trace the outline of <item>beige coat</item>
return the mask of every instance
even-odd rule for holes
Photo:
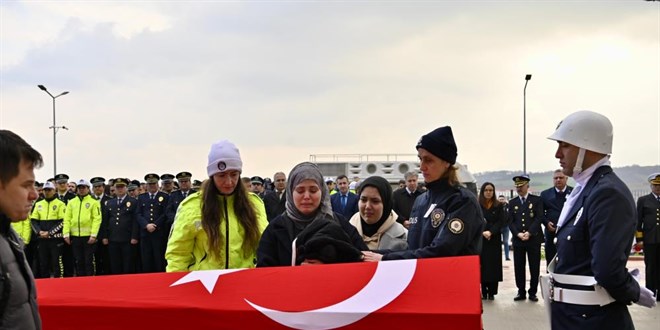
[[[397,215],[393,210],[387,219],[373,236],[368,237],[363,234],[361,223],[360,213],[358,212],[351,217],[350,222],[357,230],[370,250],[383,250],[398,251],[408,249],[407,236],[408,231],[400,223],[396,222]]]

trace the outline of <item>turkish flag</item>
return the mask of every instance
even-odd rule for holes
[[[478,256],[444,258],[290,267],[147,274],[36,280],[38,301],[44,329],[182,329],[194,327],[205,329],[276,329],[280,328],[315,329],[372,329],[377,327],[391,329],[437,329],[440,325],[447,329],[481,329],[480,269]]]

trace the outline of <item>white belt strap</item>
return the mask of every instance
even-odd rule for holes
[[[561,274],[554,273],[556,261],[554,258],[548,266],[549,275],[545,275],[541,276],[541,283],[542,293],[545,298],[553,301],[581,305],[598,305],[603,306],[611,303],[615,301],[603,287],[598,285],[594,277],[588,276]],[[554,285],[555,281],[563,284],[593,287],[595,291],[589,291],[560,288]]]

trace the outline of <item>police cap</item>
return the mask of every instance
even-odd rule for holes
[[[530,181],[530,177],[526,174],[521,174],[523,175],[520,175],[513,177],[514,184],[516,187],[520,187],[526,184]]]
[[[172,183],[175,177],[174,175],[170,174],[164,174],[159,178],[161,179],[163,183]]]
[[[65,174],[58,174],[56,175],[55,175],[54,179],[56,182],[57,183],[67,183],[69,179],[69,176]]]
[[[158,183],[160,176],[154,173],[150,173],[146,175],[145,176],[144,178],[147,183]]]
[[[95,177],[90,180],[90,181],[93,186],[100,186],[104,184],[105,184],[105,179],[102,177]]]

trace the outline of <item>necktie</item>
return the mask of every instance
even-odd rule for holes
[[[282,198],[282,194],[283,194],[281,190],[279,193],[278,191],[278,200],[281,200]]]
[[[150,194],[150,199],[153,200],[154,198],[154,194]]]
[[[524,204],[525,202],[525,197],[522,197],[521,195],[521,202],[522,200],[521,204]]]
[[[347,201],[347,197],[346,195],[342,195],[341,197],[342,209],[345,209]]]
[[[183,194],[184,200],[187,196],[188,192],[183,192]]]

